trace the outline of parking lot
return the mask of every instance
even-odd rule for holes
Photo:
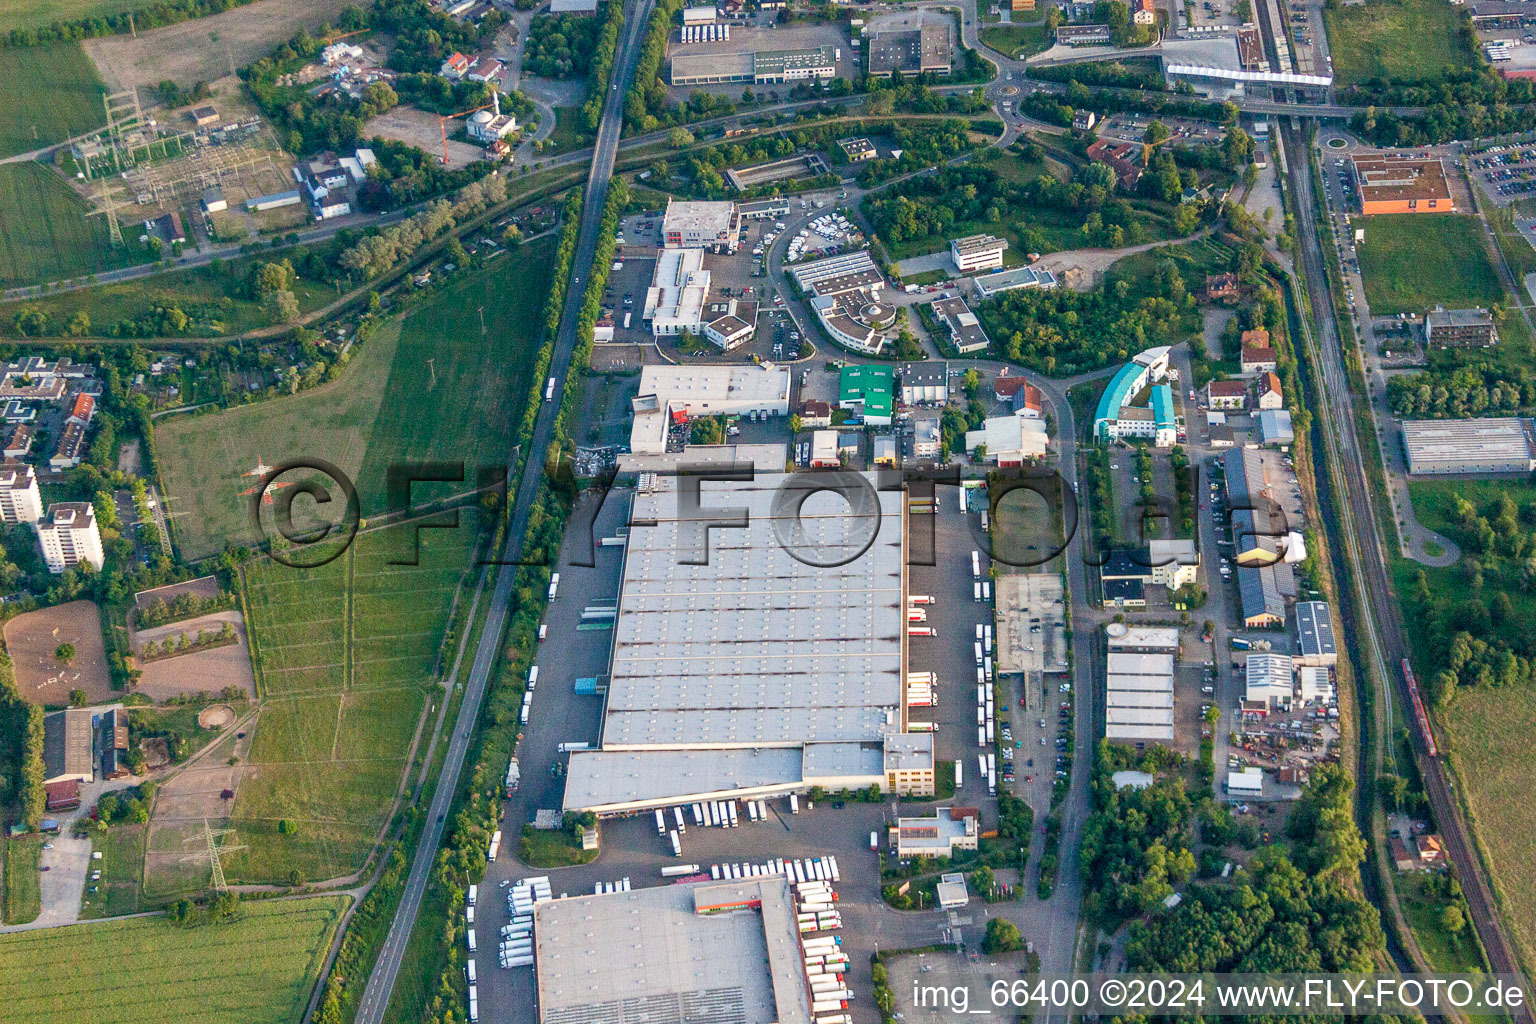
[[[1485,191],[1501,205],[1507,205],[1536,191],[1536,141],[1496,145],[1469,157],[1468,161],[1474,173],[1485,184]],[[1531,51],[1536,55],[1536,47],[1530,47]]]

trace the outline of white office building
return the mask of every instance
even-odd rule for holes
[[[659,455],[665,453],[669,425],[676,416],[736,415],[788,416],[792,373],[787,369],[764,365],[741,364],[725,365],[669,365],[653,364],[643,367],[638,395],[632,400],[633,420],[630,445],[634,454]]]
[[[48,508],[48,519],[38,521],[35,525],[45,561],[51,573],[58,574],[81,562],[88,562],[99,572],[105,561],[93,505],[85,502],[62,502]]]
[[[977,234],[951,240],[950,245],[951,256],[958,270],[963,273],[973,273],[979,271],[997,269],[1003,267],[1003,254],[1009,244],[1005,240],[988,234]]]
[[[36,522],[42,518],[43,508],[34,468],[23,463],[8,460],[0,463],[0,520],[7,526],[22,523]]]
[[[686,332],[697,335],[702,333],[703,316],[711,284],[711,273],[703,266],[704,250],[700,248],[664,248],[658,255],[651,285],[648,289],[642,316],[649,322],[656,337],[677,335]]]

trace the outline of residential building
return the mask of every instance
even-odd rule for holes
[[[1329,605],[1321,601],[1309,601],[1296,604],[1296,628],[1298,643],[1297,664],[1305,666],[1331,668],[1337,664],[1338,654]]]
[[[940,807],[932,817],[899,817],[896,825],[889,827],[890,843],[899,861],[918,858],[952,857],[957,850],[976,850],[979,845],[978,808]]]
[[[1439,158],[1404,157],[1392,153],[1353,157],[1352,162],[1361,202],[1361,214],[1454,212],[1455,207],[1444,166]]]
[[[369,167],[377,162],[374,153],[368,148],[357,148],[352,156],[339,158],[329,154],[312,159],[294,168],[293,173],[314,217],[319,220],[345,216],[352,212],[356,186],[366,180]]]
[[[1246,377],[1277,371],[1277,355],[1275,349],[1266,345],[1245,344],[1242,345],[1240,360],[1240,374]]]
[[[93,505],[87,502],[61,502],[48,507],[48,519],[38,521],[34,524],[45,561],[51,573],[58,574],[81,562],[87,562],[99,571],[105,562]]]
[[[966,274],[1003,267],[1003,254],[1008,246],[1007,241],[989,234],[975,234],[951,240],[950,245],[951,256],[958,270]]]
[[[1097,124],[1098,118],[1095,112],[1091,110],[1079,109],[1074,112],[1072,123],[1072,129],[1080,132],[1089,131]]]
[[[1238,275],[1229,271],[1214,275],[1206,275],[1205,294],[1206,301],[1228,303],[1235,302],[1240,296]]]
[[[981,430],[968,431],[964,437],[967,454],[974,453],[981,446],[985,446],[984,462],[996,463],[1000,468],[1020,467],[1027,462],[1043,458],[1047,454],[1049,439],[1043,420],[1013,415],[986,418]]]
[[[475,58],[456,51],[440,64],[439,75],[452,81],[459,81],[464,79],[477,62]]]
[[[83,461],[86,451],[86,441],[87,428],[77,421],[67,421],[63,427],[54,453],[49,461],[50,467],[56,470],[68,469],[78,465]]]
[[[954,41],[954,27],[952,19],[947,15],[925,18],[917,28],[894,31],[876,31],[868,35],[868,72],[871,77],[888,78],[897,73],[907,76],[922,74],[948,75],[952,69]]]
[[[1156,11],[1153,0],[1134,0],[1132,18],[1133,22],[1138,25],[1151,26],[1156,24]]]
[[[0,417],[8,424],[16,424],[31,423],[36,421],[38,413],[37,407],[23,402],[18,399],[12,399],[4,402],[3,408],[0,412]]]
[[[31,466],[8,459],[0,464],[0,521],[9,526],[25,523],[35,523],[43,517],[43,506],[35,471]]]
[[[1137,185],[1142,174],[1140,163],[1143,148],[1141,143],[1101,138],[1089,145],[1086,154],[1090,160],[1107,164],[1114,170],[1119,185],[1128,192]],[[1058,29],[1058,35],[1065,29]]]
[[[708,249],[717,253],[735,253],[738,247],[741,220],[739,207],[732,201],[682,201],[669,199],[662,221],[662,238],[664,247],[671,249]]]
[[[1173,590],[1196,582],[1200,559],[1193,540],[1167,539],[1153,539],[1148,542],[1148,561],[1151,567],[1151,582]]]
[[[33,440],[33,428],[25,423],[17,426],[10,433],[3,450],[4,459],[22,459],[30,452]]]
[[[1244,410],[1247,399],[1247,385],[1241,380],[1211,380],[1207,386],[1207,404],[1211,410]]]
[[[1489,311],[1481,308],[1447,310],[1437,306],[1435,310],[1426,313],[1424,323],[1426,343],[1432,348],[1467,347],[1488,347],[1498,343],[1498,334],[1492,315]]]
[[[1277,373],[1272,370],[1261,373],[1256,386],[1257,398],[1257,407],[1261,410],[1278,410],[1283,408],[1284,404],[1281,383]]]
[[[77,394],[73,403],[69,414],[65,421],[67,423],[78,423],[82,426],[88,426],[94,416],[95,398],[90,394],[82,392]]]
[[[673,336],[686,332],[696,335],[702,333],[703,310],[711,288],[711,272],[704,267],[705,251],[701,248],[669,248],[660,249],[643,307],[642,319],[650,323],[654,337]]]
[[[940,360],[928,360],[921,362],[904,364],[899,371],[902,404],[908,407],[920,405],[945,405],[949,398],[949,370],[947,362]]]
[[[816,399],[807,399],[801,403],[798,412],[802,429],[808,429],[830,426],[832,412],[830,403]]]
[[[854,364],[842,368],[840,375],[838,407],[861,418],[866,425],[887,426],[892,422],[894,402],[894,369],[888,365],[870,364]]]
[[[1531,419],[1510,417],[1451,420],[1404,420],[1401,426],[1408,473],[1424,475],[1518,473],[1527,474],[1536,471],[1536,430]]]
[[[692,417],[704,415],[739,415],[787,416],[792,373],[786,368],[747,364],[713,365],[684,364],[674,365],[648,364],[642,368],[638,395],[631,401],[634,415],[630,440],[632,453],[657,455],[666,453],[669,427]]]
[[[1231,448],[1236,444],[1235,432],[1231,426],[1225,423],[1213,423],[1209,426],[1209,439],[1211,447],[1217,449],[1224,449]]]
[[[962,355],[984,350],[989,347],[990,341],[975,314],[960,297],[936,300],[928,307],[941,324],[948,330],[950,342],[956,352]]]
[[[144,231],[149,238],[157,240],[164,245],[184,243],[186,238],[181,217],[178,212],[173,211],[165,214],[158,218],[144,221]]]

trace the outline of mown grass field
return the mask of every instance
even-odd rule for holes
[[[93,862],[93,867],[102,871],[96,894],[85,893],[82,903],[81,917],[88,919],[112,917],[136,913],[155,908],[144,899],[141,885],[146,825],[125,823],[116,825],[106,831],[92,830],[91,837],[93,852],[102,852],[102,860]]]
[[[176,522],[182,552],[193,559],[217,553],[227,541],[251,543],[246,499],[239,496],[252,482],[244,475],[261,456],[270,466],[298,458],[320,458],[331,462],[355,480],[364,517],[386,508],[386,467],[396,460],[454,459],[466,463],[466,484],[438,489],[438,494],[471,488],[478,464],[504,464],[512,428],[531,384],[526,375],[537,340],[537,314],[548,288],[553,240],[542,240],[492,262],[376,332],[355,354],[340,380],[309,392],[207,416],[172,418],[157,425],[157,441],[167,486],[184,513]],[[434,488],[418,485],[412,492],[416,500],[432,496]],[[480,334],[482,309],[487,334]]]
[[[359,868],[385,822],[406,765],[411,742],[427,700],[455,591],[471,556],[475,533],[467,517],[458,530],[427,530],[422,533],[418,565],[390,565],[408,553],[410,526],[364,532],[341,558],[315,570],[299,570],[264,562],[246,570],[246,592],[266,703],[247,759],[251,769],[238,788],[232,819],[246,850],[230,854],[225,871],[246,881],[284,880],[296,869],[309,881],[335,877]],[[280,831],[285,820],[297,827],[291,835]]]
[[[1325,9],[1324,18],[1338,86],[1345,87],[1373,78],[1412,80],[1435,79],[1445,67],[1465,68],[1475,63],[1475,55],[1460,37],[1461,19],[1457,8],[1437,0],[1376,0],[1362,5]]]
[[[0,936],[0,1003],[9,1019],[35,1024],[77,1024],[90,1020],[119,1024],[292,1024],[300,1019],[346,901],[338,896],[299,901],[246,904],[236,920],[187,930],[160,918],[139,918]]]
[[[5,924],[25,924],[37,919],[41,911],[40,875],[39,871],[42,840],[39,836],[28,836],[4,842],[4,866],[3,919]]]
[[[54,21],[73,21],[82,19],[103,17],[125,11],[134,11],[151,6],[154,0],[0,0],[0,33],[7,33],[14,29],[32,29],[46,26]]]
[[[0,128],[0,157],[32,151],[95,129],[105,123],[105,111],[101,99],[104,89],[94,65],[77,42],[45,46],[0,49]],[[46,13],[54,7],[34,0],[0,0],[0,32],[10,28],[4,22],[7,10],[20,4]]]
[[[0,165],[0,288],[9,288],[95,273],[138,262],[144,257],[136,245],[112,247],[103,218],[86,216],[86,204],[47,167],[29,163]],[[14,308],[7,306],[7,310],[14,319]],[[0,50],[0,57],[11,51]]]
[[[1050,45],[1050,33],[1042,22],[1034,25],[1014,24],[999,24],[982,28],[980,36],[982,42],[1000,53],[1019,59],[1041,52]]]
[[[1485,307],[1507,300],[1484,242],[1482,225],[1476,216],[1453,214],[1399,214],[1371,216],[1362,220],[1366,238],[1358,250],[1367,301],[1374,315],[1392,315],[1403,312],[1422,313],[1441,303],[1448,308]]]

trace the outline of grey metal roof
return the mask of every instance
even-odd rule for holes
[[[1299,651],[1302,656],[1336,655],[1337,651],[1329,606],[1324,601],[1300,602],[1296,607],[1297,629]]]
[[[1267,613],[1283,620],[1285,616],[1285,604],[1276,564],[1257,567],[1238,566],[1237,573],[1243,615],[1246,621]]]
[[[783,875],[736,881],[663,886],[552,900],[536,905],[534,935],[541,1024],[689,1024],[700,1020],[725,1024],[810,1024],[809,1003],[803,978],[795,914]]]

